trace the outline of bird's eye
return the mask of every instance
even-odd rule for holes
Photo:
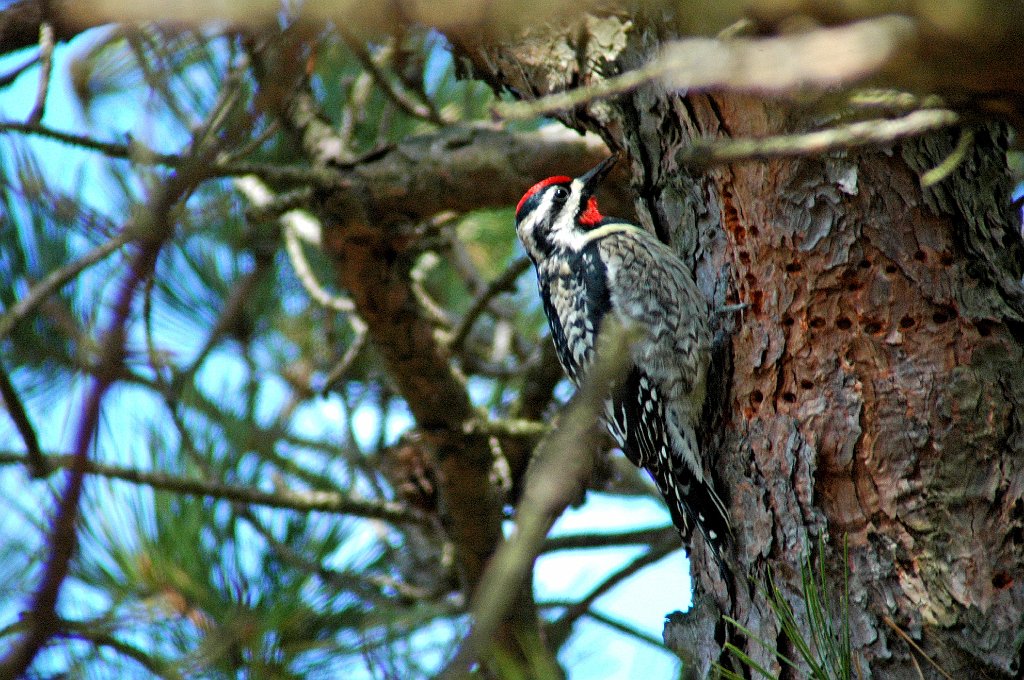
[[[564,187],[559,186],[555,188],[554,195],[554,199],[558,201],[565,201],[569,195],[569,191]]]

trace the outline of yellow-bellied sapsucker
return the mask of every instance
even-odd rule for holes
[[[707,473],[695,433],[704,402],[711,343],[709,306],[697,287],[692,274],[667,246],[635,224],[601,215],[592,192],[615,163],[614,155],[577,179],[558,175],[535,184],[521,199],[516,210],[517,233],[536,268],[540,294],[561,365],[574,384],[579,385],[594,355],[595,341],[605,315],[611,313],[628,327],[639,329],[639,338],[631,347],[631,363],[626,377],[615,385],[605,405],[605,420],[609,431],[630,460],[650,474],[667,503],[673,521],[688,544],[695,524],[723,569],[722,550],[729,531],[728,512]]]

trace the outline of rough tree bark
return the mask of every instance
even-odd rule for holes
[[[1024,404],[1024,311],[1020,285],[1024,255],[1006,156],[1008,131],[1001,123],[973,124],[970,149],[951,176],[924,190],[919,176],[950,156],[963,130],[945,131],[886,147],[834,152],[815,157],[735,164],[695,174],[678,161],[691,139],[755,137],[810,129],[820,121],[791,105],[727,93],[674,93],[649,83],[626,95],[580,107],[561,117],[571,126],[597,132],[629,158],[640,221],[695,266],[700,286],[715,304],[744,303],[749,307],[729,324],[733,365],[718,442],[718,473],[731,493],[736,562],[754,580],[737,579],[735,600],[710,580],[712,568],[697,545],[694,563],[702,606],[686,625],[702,665],[720,658],[724,613],[792,653],[757,586],[769,570],[800,617],[800,564],[824,533],[832,584],[849,572],[853,648],[863,677],[914,678],[936,672],[921,653],[953,676],[1014,677],[1020,670],[1024,603],[1024,440],[1020,413]],[[534,32],[519,40],[484,47],[460,43],[462,55],[494,86],[536,96],[573,87],[646,64],[673,32],[661,19],[586,18],[565,31]],[[755,641],[732,638],[764,666],[787,672]],[[841,562],[843,540],[849,544],[849,563]],[[912,651],[902,631],[920,648]]]

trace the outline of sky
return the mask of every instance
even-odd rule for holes
[[[574,678],[672,677],[678,668],[674,657],[664,650],[628,639],[598,622],[584,619],[560,657]],[[616,587],[597,601],[594,609],[660,638],[665,613],[689,607],[689,571],[683,550],[678,550]],[[537,564],[535,584],[538,602],[561,601],[582,597],[598,583],[641,553],[637,548],[606,549],[555,553],[540,557]],[[146,446],[147,424],[163,408],[143,391],[122,387],[109,395],[105,408],[106,422],[94,456],[110,462],[143,466],[136,453]],[[591,492],[583,507],[569,510],[556,524],[552,534],[597,530],[611,531],[665,525],[669,520],[664,506],[651,499],[624,500]],[[71,189],[84,182],[84,197],[95,209],[118,220],[94,154],[35,137],[31,141],[48,179]],[[72,96],[67,71],[68,56],[95,38],[94,31],[56,49],[53,77],[43,124],[65,132],[84,129],[84,123]],[[80,380],[44,412],[27,403],[45,451],[67,451],[85,385]],[[152,138],[151,122],[143,116],[145,94],[141,92],[131,101],[109,101],[97,118],[103,123],[93,130],[96,136],[112,140],[127,132],[144,139]],[[0,518],[0,541],[38,536],[37,530],[20,524],[1,509],[4,503],[23,503],[24,486],[31,483],[22,469],[0,466]],[[199,377],[201,387],[211,395],[228,394],[239,389],[240,361],[227,346],[214,352]],[[336,395],[303,407],[296,415],[296,425],[313,436],[340,429],[344,408]],[[0,120],[24,120],[35,96],[38,68],[27,71],[13,86],[0,91]],[[409,415],[401,409],[382,424],[376,411],[368,407],[357,413],[356,436],[368,444],[383,425],[391,442],[412,425]],[[261,409],[273,413],[287,395],[284,385],[268,379],[260,391]],[[22,442],[8,419],[0,414],[0,450],[22,450]],[[17,618],[20,603],[0,594],[0,628]],[[194,353],[204,333],[178,334],[182,353]],[[5,73],[30,55],[24,51],[0,58],[0,73]],[[77,597],[88,609],[88,594],[65,591],[62,605]],[[448,54],[440,49],[431,60],[443,66]],[[0,163],[10,150],[0,136]],[[117,512],[111,512],[111,521],[117,523]]]

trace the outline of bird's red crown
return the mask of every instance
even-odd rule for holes
[[[565,176],[554,176],[543,180],[532,186],[522,197],[516,207],[516,215],[518,215],[520,210],[525,202],[532,196],[544,188],[553,184],[572,182],[572,178]]]

